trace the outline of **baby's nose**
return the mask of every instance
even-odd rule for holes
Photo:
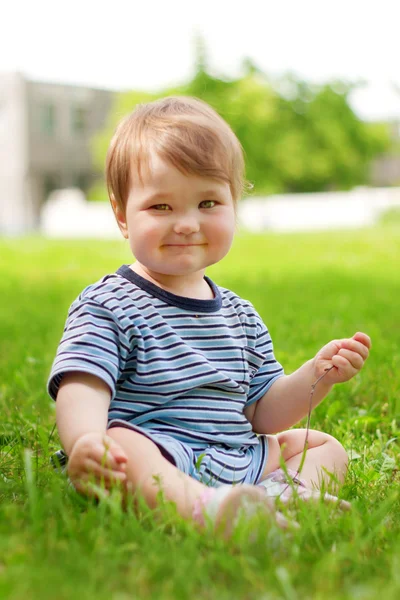
[[[187,216],[186,217],[182,217],[178,219],[175,223],[174,228],[175,233],[188,235],[192,233],[195,233],[199,231],[199,223],[197,219],[193,217]]]

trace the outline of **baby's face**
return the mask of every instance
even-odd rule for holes
[[[128,198],[125,215],[117,215],[123,235],[129,240],[131,249],[137,260],[150,273],[177,276],[188,276],[198,272],[203,277],[205,268],[221,260],[230,249],[235,229],[235,211],[229,184],[224,182],[195,175],[185,175],[173,166],[154,155],[149,168],[144,171],[141,183],[136,175]]]

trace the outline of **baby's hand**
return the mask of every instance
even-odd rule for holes
[[[90,433],[84,435],[77,440],[74,445],[71,452],[68,463],[68,474],[77,491],[89,496],[99,497],[98,489],[102,489],[102,493],[108,495],[108,490],[114,485],[119,482],[126,483],[126,475],[125,471],[127,460],[127,456],[121,447],[111,438],[104,434],[94,433]]]
[[[371,346],[371,341],[368,335],[358,332],[351,338],[331,341],[318,352],[314,360],[315,370],[315,378],[317,379],[323,375],[329,368],[334,367],[325,377],[323,381],[329,384],[341,383],[349,380],[357,374],[363,366],[365,361],[368,357]]]

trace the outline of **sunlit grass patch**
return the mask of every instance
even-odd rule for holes
[[[113,599],[144,598],[190,599],[349,598],[395,600],[400,594],[400,502],[399,449],[400,379],[399,275],[400,231],[392,226],[363,231],[299,235],[238,236],[229,257],[208,271],[216,282],[251,300],[266,322],[273,337],[276,355],[290,373],[332,338],[350,336],[360,329],[372,336],[373,349],[363,372],[349,383],[338,386],[313,413],[311,426],[336,436],[350,453],[349,473],[341,494],[354,505],[350,514],[321,504],[298,506],[293,516],[301,525],[300,529],[283,532],[261,516],[255,531],[243,520],[229,542],[209,532],[203,535],[192,525],[181,521],[171,505],[164,505],[157,516],[143,507],[139,514],[121,511],[117,494],[97,504],[77,496],[64,476],[50,469],[49,458],[60,445],[54,427],[54,404],[46,394],[46,381],[70,303],[86,285],[130,260],[129,247],[123,242],[83,242],[46,241],[38,238],[0,241],[0,570],[0,599]]]

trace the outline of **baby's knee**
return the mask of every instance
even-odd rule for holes
[[[321,432],[319,432],[324,438],[324,444],[328,444],[329,448],[329,452],[332,458],[336,468],[341,471],[344,469],[347,469],[348,462],[349,460],[347,452],[343,446],[336,438],[329,434]]]

